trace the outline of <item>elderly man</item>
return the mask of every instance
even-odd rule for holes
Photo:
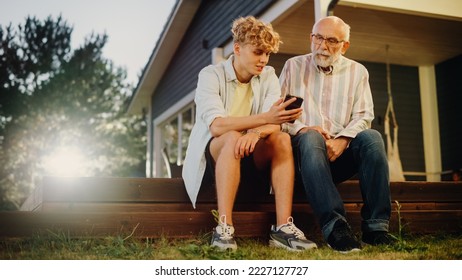
[[[350,27],[341,18],[330,16],[320,20],[314,24],[310,38],[312,53],[291,58],[286,63],[280,76],[282,95],[289,94],[304,97],[303,114],[294,124],[287,123],[283,126],[291,135],[296,167],[306,192],[309,201],[322,229],[323,235],[329,246],[336,251],[347,252],[360,250],[361,244],[354,235],[347,221],[343,202],[335,185],[357,174],[364,203],[361,210],[362,222],[362,241],[371,245],[390,244],[393,240],[388,233],[388,229],[391,207],[389,184],[389,172],[384,144],[380,133],[370,128],[373,117],[373,102],[366,67],[343,56],[350,45],[349,39]]]

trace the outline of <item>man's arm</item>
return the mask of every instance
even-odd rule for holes
[[[294,98],[281,104],[282,100],[281,98],[271,107],[269,111],[262,113],[249,116],[239,117],[219,117],[214,120],[210,126],[211,133],[215,138],[231,130],[238,131],[244,131],[253,128],[261,128],[263,133],[269,128],[263,127],[271,124],[274,126],[267,126],[275,128],[274,124],[279,130],[279,125],[294,119],[298,118],[301,114],[302,109],[300,108],[290,110],[286,110],[284,108],[296,100]]]
[[[373,102],[372,95],[369,83],[367,70],[364,68],[365,73],[364,74],[354,93],[354,101],[350,121],[346,127],[336,135],[336,138],[343,136],[345,137],[354,138],[360,132],[371,127],[372,120],[374,119]]]

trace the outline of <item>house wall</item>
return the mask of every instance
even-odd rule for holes
[[[216,47],[221,47],[231,38],[230,29],[231,21],[240,16],[253,15],[258,16],[275,1],[254,1],[238,0],[234,1],[218,0],[204,0],[191,24],[166,72],[156,90],[152,95],[152,120],[173,106],[181,99],[195,90],[198,74],[201,69],[211,63],[211,50]],[[402,164],[404,171],[417,172],[425,172],[425,164],[420,100],[419,77],[418,68],[398,65],[390,65],[391,89],[394,101],[394,107],[399,127],[399,147]],[[439,64],[435,68],[437,80],[438,100],[441,135],[443,171],[462,166],[462,151],[459,147],[461,130],[460,120],[456,118],[458,110],[462,100],[462,86],[458,80],[462,69],[462,55]],[[372,126],[384,135],[384,116],[388,102],[387,91],[386,64],[381,63],[362,62],[368,70],[370,75],[370,80],[375,106],[375,119]],[[290,54],[272,54],[269,64],[274,67],[279,75],[285,61],[294,55]],[[425,180],[425,176],[406,176],[406,180]]]
[[[390,65],[390,70],[391,92],[393,100],[393,105],[398,126],[398,144],[403,170],[409,172],[425,172],[425,163],[421,111],[420,92],[418,67],[413,67],[397,65]],[[386,64],[362,62],[369,71],[371,88],[375,106],[374,108],[375,118],[371,126],[381,132],[384,138],[384,123],[385,115],[388,103]],[[407,180],[426,180],[426,176],[405,176]],[[392,125],[389,129],[393,130]]]
[[[152,96],[152,116],[154,119],[178,101],[185,95],[191,92],[195,89],[197,82],[197,77],[200,70],[211,63],[211,50],[222,45],[231,38],[231,34],[230,30],[232,21],[241,16],[253,15],[257,16],[263,12],[275,0],[262,0],[258,1],[236,0],[231,1],[225,0],[204,0],[199,8],[197,13],[183,39],[177,51],[161,82]]]
[[[460,145],[462,141],[461,137],[462,133],[461,113],[462,97],[462,84],[460,79],[462,78],[462,55],[438,64],[435,67],[437,83],[437,92],[439,116],[440,136],[442,159],[442,164],[443,170],[451,170],[457,168],[462,168],[462,149]],[[449,174],[442,177],[445,181],[449,179]]]

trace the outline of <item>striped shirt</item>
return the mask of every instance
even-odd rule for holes
[[[279,78],[280,82],[282,95],[289,94],[304,97],[302,116],[292,124],[287,123],[283,125],[283,129],[293,135],[305,126],[320,126],[332,136],[336,138],[342,136],[354,138],[360,132],[371,127],[371,123],[374,117],[372,96],[368,79],[369,75],[367,69],[359,63],[340,55],[334,64],[331,72],[326,74],[317,67],[311,53],[291,58],[286,62]]]

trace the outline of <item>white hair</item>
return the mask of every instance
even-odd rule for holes
[[[342,40],[349,42],[350,35],[350,31],[351,27],[340,18],[335,16],[328,16],[317,21],[314,25],[312,31],[314,34],[314,31],[317,27],[320,22],[326,20],[328,20],[338,25],[342,28],[342,31],[344,38],[339,38]]]

